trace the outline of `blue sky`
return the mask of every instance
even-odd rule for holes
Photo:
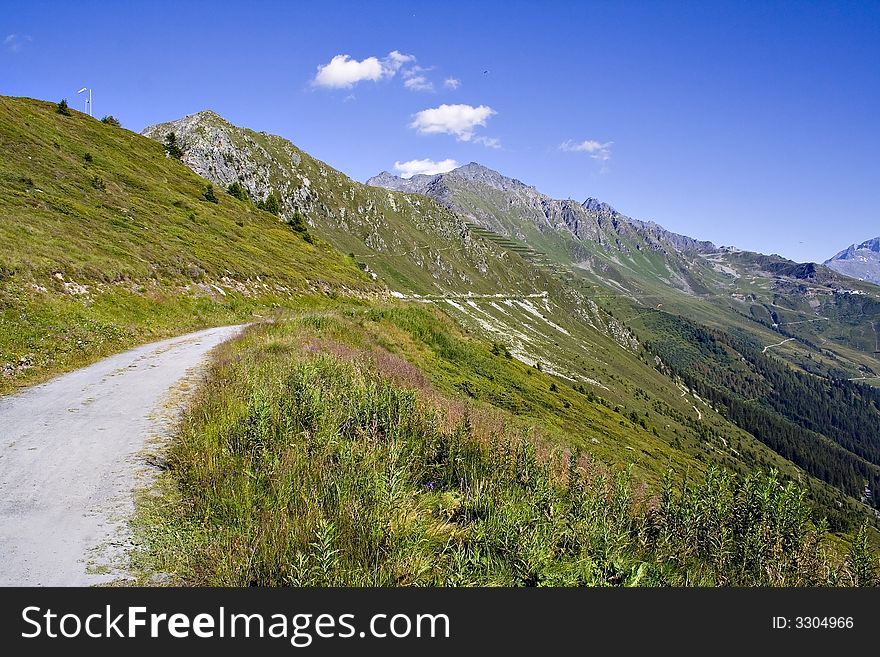
[[[93,88],[95,114],[113,113],[131,130],[210,107],[235,123],[285,136],[310,153],[359,180],[414,160],[480,162],[561,198],[599,197],[626,213],[699,238],[802,260],[823,260],[848,245],[880,233],[880,3],[643,2],[298,2],[28,2],[5,6],[0,19],[0,93],[56,100],[64,96],[81,109],[75,91],[86,84]]]

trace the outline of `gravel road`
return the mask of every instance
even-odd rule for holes
[[[210,349],[239,333],[243,327],[233,326],[210,329],[135,348],[0,400],[0,586],[76,586],[102,584],[124,575],[119,566],[130,542],[127,521],[133,509],[133,491],[150,470],[142,453],[152,440],[166,436]]]

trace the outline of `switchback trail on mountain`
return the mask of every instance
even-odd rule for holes
[[[211,349],[238,334],[243,326],[229,326],[204,330],[129,350],[0,400],[0,554],[4,563],[0,573],[0,585],[93,585],[114,580],[123,574],[117,569],[130,541],[127,522],[134,508],[133,491],[151,472],[142,452],[155,440],[166,437],[186,396]]]

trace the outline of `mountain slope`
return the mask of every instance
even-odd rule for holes
[[[880,285],[880,236],[857,245],[853,244],[823,263],[828,267],[846,276]]]
[[[415,304],[305,315],[286,322],[256,327],[223,348],[167,456],[169,468],[162,474],[164,497],[144,499],[150,561],[176,583],[204,586],[643,586],[872,584],[872,577],[852,577],[797,485],[784,485],[776,473],[753,472],[743,478],[713,469],[704,477],[692,469],[686,482],[667,484],[649,504],[628,472],[612,470],[581,452],[609,442],[626,444],[636,455],[652,448],[646,417],[631,419],[587,394],[457,332],[448,320]],[[463,376],[476,388],[505,387],[507,408],[459,396],[454,381]],[[558,427],[522,417],[522,408],[534,408],[565,423]]]
[[[880,370],[880,361],[875,357],[877,334],[871,327],[880,325],[880,296],[875,288],[860,285],[822,266],[796,263],[780,258],[725,248],[670,232],[657,224],[634,219],[593,198],[582,203],[548,198],[532,187],[472,162],[449,173],[403,179],[385,172],[368,180],[368,184],[426,194],[480,226],[512,240],[538,264],[548,264],[552,271],[563,278],[590,286],[595,296],[627,296],[635,306],[658,306],[721,329],[737,328],[770,345],[774,333],[799,339],[779,352],[798,366],[843,378],[854,378]],[[818,345],[831,356],[820,354]]]
[[[161,146],[135,133],[103,123],[71,109],[69,117],[58,113],[53,103],[0,96],[0,245],[0,392],[91,361],[134,344],[203,327],[243,322],[276,305],[331,292],[336,294],[373,295],[382,290],[351,261],[324,243],[310,244],[272,215],[220,192],[216,204],[204,199],[207,182],[176,160],[167,158]]]
[[[393,193],[362,185],[299,149],[287,140],[277,136],[232,125],[212,111],[204,111],[177,120],[148,127],[143,134],[161,141],[170,132],[174,133],[183,151],[183,161],[196,172],[223,188],[238,181],[254,201],[264,200],[272,193],[281,199],[281,218],[290,218],[296,210],[302,213],[316,234],[328,240],[344,253],[351,253],[371,271],[378,273],[390,285],[401,292],[432,293],[464,289],[475,292],[516,291],[539,292],[518,257],[473,234],[464,221],[438,204],[425,198]]]

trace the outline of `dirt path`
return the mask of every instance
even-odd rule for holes
[[[129,545],[127,521],[133,509],[133,489],[149,469],[140,453],[150,440],[166,434],[186,391],[212,348],[239,333],[243,327],[219,327],[139,347],[0,400],[0,554],[2,558],[0,585],[87,585],[107,582],[121,576],[116,566]]]
[[[763,348],[762,353],[766,353],[769,349],[780,346],[790,341],[797,339],[792,337],[793,338],[789,338],[785,339],[778,343],[766,346]]]

